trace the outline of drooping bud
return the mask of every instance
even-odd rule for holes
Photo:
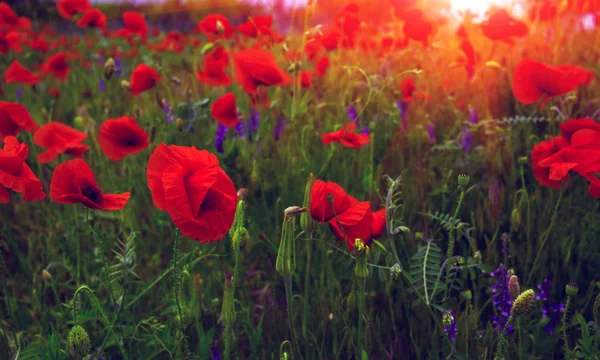
[[[284,210],[284,218],[282,228],[282,232],[276,262],[276,269],[281,276],[290,276],[294,273],[296,264],[295,245],[295,220],[297,216],[308,210],[295,205]]]
[[[234,300],[233,277],[231,274],[227,274],[224,285],[223,300],[221,315],[221,319],[226,326],[230,326],[235,320],[236,315],[235,313]]]
[[[74,353],[82,357],[86,356],[90,353],[91,343],[89,336],[83,327],[76,325],[71,330],[68,337],[68,349]]]
[[[472,291],[469,289],[464,289],[460,291],[460,297],[464,300],[468,302],[471,301],[472,297]]]
[[[402,270],[401,266],[397,263],[390,268],[391,275],[394,280],[398,278],[402,272]]]
[[[578,284],[574,283],[570,283],[566,285],[566,292],[567,296],[572,297],[576,296],[578,294],[579,288]]]
[[[109,80],[116,72],[116,67],[115,62],[113,58],[108,58],[105,63],[104,66],[104,75],[105,79]]]
[[[314,230],[316,226],[316,222],[310,215],[309,211],[308,211],[301,214],[300,219],[300,224],[301,228],[305,233],[310,235]],[[303,207],[309,210],[311,205],[310,203],[312,186],[314,182],[314,175],[311,173],[308,178],[305,190],[303,203]]]
[[[470,176],[466,173],[462,173],[458,175],[458,182],[460,187],[464,188],[468,186],[470,180]]]
[[[444,312],[442,320],[444,328],[444,331],[448,337],[452,340],[454,340],[457,334],[456,321],[455,317],[452,311],[448,309]]]
[[[369,247],[364,244],[362,240],[357,238],[355,241],[354,248],[356,255],[355,275],[360,279],[368,278],[368,269],[367,262],[369,251]]]
[[[52,282],[53,278],[51,274],[45,269],[43,269],[42,272],[42,277],[45,282]]]
[[[513,232],[517,232],[521,224],[521,214],[518,208],[516,208],[512,210],[511,217],[511,224]]]
[[[516,317],[521,316],[529,312],[533,307],[535,303],[535,294],[533,290],[529,289],[520,294],[514,301],[511,311],[512,316]]]
[[[508,286],[508,290],[511,297],[514,300],[518,297],[521,292],[520,291],[520,286],[518,278],[516,275],[512,275],[509,280]]]

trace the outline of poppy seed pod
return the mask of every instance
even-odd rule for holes
[[[460,297],[464,300],[468,302],[469,301],[471,301],[472,297],[472,291],[469,289],[464,289],[460,291]]]
[[[74,353],[82,357],[86,356],[90,353],[91,343],[89,336],[83,327],[76,325],[71,330],[68,337],[68,349]]]
[[[310,234],[313,232],[316,227],[316,222],[308,211],[300,214],[300,222],[301,228],[305,233]],[[308,177],[304,195],[303,207],[309,209],[311,208],[311,192],[313,184],[315,179],[312,173]]]
[[[290,276],[294,273],[296,264],[295,243],[295,222],[296,216],[308,210],[297,206],[287,207],[284,213],[284,218],[282,228],[282,232],[276,262],[276,269],[281,276]]]
[[[509,280],[508,286],[508,290],[511,297],[514,300],[519,296],[520,292],[520,286],[518,278],[516,275],[512,275]]]
[[[578,294],[579,286],[575,283],[570,283],[566,285],[566,292],[567,296],[572,297],[576,296]]]
[[[529,161],[527,157],[525,156],[521,156],[523,157],[519,157],[518,161],[519,165],[523,166],[527,165],[527,164]]]
[[[533,307],[535,303],[535,294],[533,290],[529,289],[520,294],[514,301],[511,311],[512,316],[516,317],[521,316],[529,312]]]
[[[466,173],[462,173],[458,175],[458,182],[460,187],[464,188],[468,186],[470,180],[470,176]]]
[[[115,62],[113,58],[108,58],[105,63],[104,66],[104,75],[105,79],[109,80],[116,72],[116,67]]]

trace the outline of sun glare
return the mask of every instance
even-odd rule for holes
[[[506,0],[450,0],[452,11],[456,13],[461,12],[469,11],[475,15],[479,17],[483,17],[485,13],[491,6],[495,6],[504,7],[508,6],[514,1]]]

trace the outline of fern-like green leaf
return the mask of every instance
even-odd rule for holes
[[[420,293],[428,306],[431,305],[431,300],[435,295],[433,292],[433,286],[435,283],[440,272],[442,256],[441,249],[433,242],[429,241],[426,245],[419,247],[416,253],[411,258],[411,262],[409,272],[413,279],[413,287],[411,290],[415,290]]]

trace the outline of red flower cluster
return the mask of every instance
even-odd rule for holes
[[[359,148],[369,143],[370,141],[370,135],[366,134],[359,134],[355,133],[357,125],[355,122],[347,122],[340,130],[328,133],[322,134],[322,143],[325,145],[329,144],[333,142],[339,142],[343,146],[353,148]]]
[[[43,199],[47,196],[43,190],[41,181],[34,174],[25,162],[28,155],[28,148],[27,144],[19,144],[17,139],[13,136],[4,137],[4,148],[0,150],[0,203],[10,203],[10,194],[9,190],[23,194],[24,201],[35,201]]]
[[[150,157],[147,168],[147,180],[155,206],[169,214],[173,222],[181,231],[185,235],[202,243],[220,240],[227,232],[233,223],[237,202],[237,193],[233,183],[220,166],[216,156],[205,150],[198,150],[194,147],[186,147],[174,145],[168,146],[161,142]]]
[[[218,47],[204,58],[204,69],[197,72],[196,77],[202,83],[207,85],[222,86],[229,86],[233,81],[232,79],[225,70],[229,63],[229,56],[222,47]]]
[[[325,182],[321,180],[315,180],[311,190],[311,200],[310,213],[313,218],[321,223],[327,222],[331,230],[341,243],[345,241],[350,251],[354,248],[355,239],[361,239],[366,245],[370,245],[373,239],[379,238],[384,232],[386,225],[385,217],[386,215],[386,210],[382,209],[375,212],[371,211],[371,205],[369,201],[361,202],[347,194],[343,188],[337,184],[332,182]]]
[[[572,171],[582,176],[590,182],[589,194],[600,199],[600,180],[597,176],[600,172],[600,124],[588,118],[578,120],[572,119],[560,125],[562,135],[540,143],[534,147],[531,155],[533,172],[537,181],[544,186],[559,190],[562,182],[566,185],[569,180],[569,172]]]

